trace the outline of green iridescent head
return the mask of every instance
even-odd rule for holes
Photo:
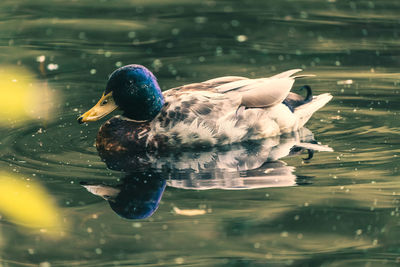
[[[140,65],[127,65],[116,70],[111,74],[107,83],[106,89],[100,101],[91,109],[80,117],[77,119],[80,123],[97,120],[103,117],[117,108],[117,107],[124,111],[124,116],[137,121],[148,121],[153,119],[160,111],[164,104],[164,99],[160,88],[154,75],[146,68]]]

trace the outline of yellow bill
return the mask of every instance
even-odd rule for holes
[[[101,98],[96,105],[89,110],[78,118],[78,122],[81,123],[93,121],[96,121],[102,118],[113,111],[118,107],[115,103],[115,102],[112,96],[112,92],[111,92],[106,95],[103,94]]]

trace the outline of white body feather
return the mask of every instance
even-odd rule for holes
[[[151,142],[161,136],[165,137],[170,146],[189,146],[198,145],[202,146],[230,144],[247,140],[270,137],[294,131],[304,126],[313,113],[331,100],[332,96],[328,93],[313,97],[311,101],[297,107],[293,112],[282,102],[288,95],[297,77],[311,76],[307,75],[292,77],[293,74],[302,70],[296,69],[284,72],[268,78],[254,79],[232,76],[223,77],[196,84],[192,84],[169,90],[164,92],[166,105],[162,111],[151,123],[148,142]],[[241,112],[237,112],[240,106],[245,107]]]

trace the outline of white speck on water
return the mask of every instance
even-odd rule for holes
[[[175,259],[175,263],[178,264],[183,264],[184,262],[184,258],[180,257],[176,258]]]
[[[308,17],[308,13],[304,11],[301,11],[300,13],[300,17],[304,19],[307,19]]]
[[[42,56],[38,56],[36,59],[37,62],[44,62],[46,58],[44,55],[40,55]]]
[[[303,234],[301,233],[300,232],[297,236],[298,239],[302,239],[303,238]]]
[[[56,70],[60,67],[59,66],[58,64],[51,63],[47,65],[47,69],[51,71]]]
[[[95,253],[99,255],[102,254],[102,249],[100,248],[96,248],[95,251]]]
[[[78,36],[80,40],[81,39],[86,39],[86,33],[84,32],[80,32]]]
[[[340,85],[349,85],[353,84],[353,80],[349,79],[350,80],[343,80],[337,81],[337,84]]]
[[[132,227],[137,228],[141,228],[142,226],[142,224],[138,222],[134,222],[136,223],[132,223]]]
[[[223,54],[223,50],[222,47],[218,47],[220,46],[216,47],[215,55],[217,56],[221,56]]]
[[[202,16],[199,16],[195,18],[195,23],[202,24],[207,22],[207,18]]]
[[[233,27],[238,27],[240,24],[241,23],[237,20],[233,20],[232,19],[231,24]]]
[[[289,235],[290,234],[286,231],[283,232],[279,235],[282,237],[288,237]]]
[[[155,59],[152,64],[156,71],[163,66],[162,61],[159,59]]]
[[[96,75],[97,70],[95,69],[91,69],[90,72],[90,74],[94,75],[95,73]]]
[[[121,61],[117,61],[115,64],[116,67],[121,67],[122,66],[122,62]]]
[[[356,235],[361,235],[362,233],[362,229],[357,229],[356,231]]]
[[[236,38],[237,41],[240,42],[244,42],[248,40],[248,37],[245,35],[238,35]]]
[[[180,33],[180,29],[176,28],[175,28],[171,30],[171,33],[174,35],[178,35]]]
[[[132,31],[128,33],[128,37],[133,39],[134,38],[136,37],[136,32]]]
[[[39,267],[51,267],[51,264],[48,262],[41,262],[39,265]]]

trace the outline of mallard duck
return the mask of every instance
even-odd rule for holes
[[[316,96],[312,96],[310,87],[306,86],[307,94],[305,98],[290,91],[296,79],[313,75],[294,75],[302,70],[296,69],[286,71],[268,78],[249,79],[244,77],[230,76],[216,78],[202,82],[185,85],[162,92],[154,75],[146,67],[139,65],[128,65],[115,70],[110,76],[104,93],[96,105],[77,119],[80,123],[96,121],[119,107],[123,112],[123,116],[115,116],[102,125],[97,136],[96,145],[99,152],[159,151],[171,148],[194,147],[208,147],[236,143],[248,140],[262,139],[287,133],[300,129],[308,121],[312,114],[331,100],[332,95],[327,93]]]

